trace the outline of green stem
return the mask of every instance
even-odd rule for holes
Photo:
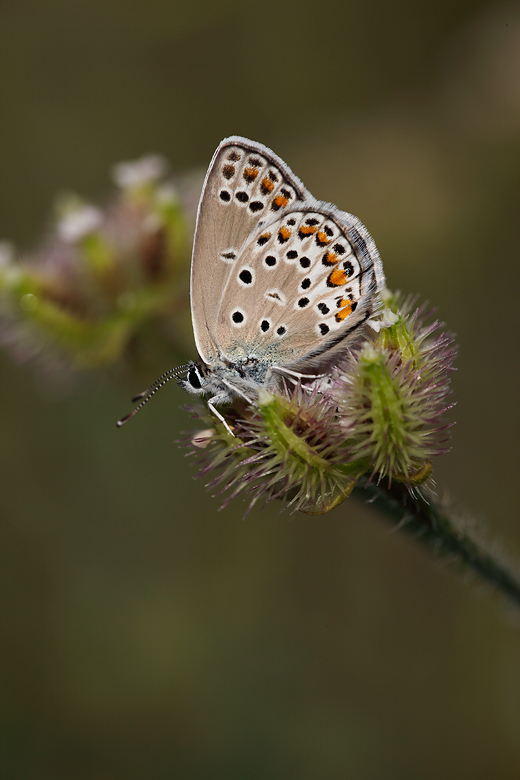
[[[438,554],[453,555],[463,564],[478,574],[483,581],[490,584],[520,607],[520,571],[511,564],[485,540],[474,524],[460,518],[447,507],[430,497],[426,500],[424,496],[417,491],[412,495],[405,484],[394,482],[390,485],[385,481],[379,485],[360,481],[352,493],[362,500],[368,500],[395,525],[408,533],[433,547]]]

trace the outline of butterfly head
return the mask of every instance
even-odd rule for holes
[[[185,379],[179,378],[178,383],[182,388],[191,393],[197,395],[201,395],[205,394],[206,378],[206,373],[203,368],[202,364],[190,363],[186,375]]]
[[[208,395],[217,396],[220,402],[229,401],[234,397],[245,397],[249,400],[253,400],[257,394],[258,388],[266,383],[271,374],[270,367],[266,362],[251,358],[246,358],[231,362],[221,360],[217,364],[208,365],[202,362],[188,364],[185,378],[178,378],[178,384],[189,393],[196,395]]]

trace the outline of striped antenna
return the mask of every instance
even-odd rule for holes
[[[155,394],[163,386],[172,379],[177,377],[178,374],[184,372],[189,368],[190,364],[186,364],[186,365],[169,370],[162,375],[144,391],[132,398],[132,402],[135,403],[141,399],[142,399],[138,406],[127,415],[117,421],[116,426],[120,427],[135,415]]]

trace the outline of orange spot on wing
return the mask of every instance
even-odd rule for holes
[[[251,182],[255,180],[259,173],[258,169],[249,166],[244,169],[243,176],[246,181]]]
[[[291,231],[288,227],[284,226],[282,226],[279,231],[279,235],[281,236],[283,240],[288,240],[291,235]]]
[[[329,242],[329,238],[325,232],[323,231],[319,231],[317,235],[317,239],[319,243],[324,244],[330,243]]]
[[[328,252],[327,252],[324,258],[325,263],[331,265],[337,262],[339,258],[337,254],[334,252],[330,251]]]
[[[336,314],[336,321],[340,322],[350,315],[352,311],[352,302],[348,299],[344,299],[340,301],[340,306],[341,310]]]
[[[271,193],[275,186],[273,182],[268,178],[266,177],[265,176],[261,183],[261,188],[264,194],[265,194]]]
[[[314,226],[302,225],[299,230],[299,234],[305,236],[311,235],[315,233],[317,231],[317,227]]]
[[[278,195],[273,199],[273,204],[278,208],[282,207],[284,208],[287,204],[289,202],[289,198],[286,197],[282,195]]]
[[[340,268],[335,268],[329,276],[327,281],[330,286],[339,286],[345,284],[347,280],[345,271]]]
[[[265,245],[271,237],[271,232],[265,232],[258,238],[257,243],[260,247],[261,246]]]

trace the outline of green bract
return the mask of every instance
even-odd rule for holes
[[[440,326],[437,322],[425,328],[422,309],[410,313],[409,302],[400,307],[397,296],[386,295],[388,306],[373,323],[372,336],[369,330],[333,369],[327,379],[293,385],[287,382],[283,391],[269,392],[260,388],[257,405],[240,400],[222,410],[233,431],[233,436],[204,409],[199,408],[193,411],[208,427],[202,436],[191,436],[190,443],[203,460],[202,476],[217,470],[209,485],[221,493],[228,492],[224,504],[237,495],[248,495],[251,504],[281,498],[292,509],[316,514],[327,512],[346,498],[362,475],[378,481],[383,478],[405,482],[411,487],[425,482],[432,474],[431,458],[446,451],[446,425],[443,421],[449,393],[449,378],[455,353],[451,336],[444,334],[433,336]]]

